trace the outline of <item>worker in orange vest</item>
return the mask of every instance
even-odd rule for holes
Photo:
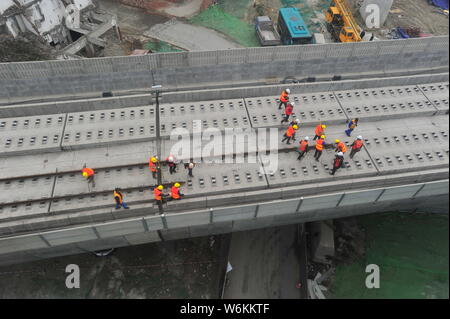
[[[301,160],[302,157],[306,154],[308,150],[308,147],[309,137],[307,136],[299,142],[299,155],[297,159],[297,160]]]
[[[123,199],[123,195],[120,189],[119,188],[115,188],[114,193],[114,198],[116,202],[116,209],[118,209],[121,207],[123,207],[125,209],[129,209],[129,208],[126,204]]]
[[[285,105],[283,106],[286,107],[289,100],[290,89],[286,89],[284,90],[283,90],[279,98],[280,102],[279,105],[279,109],[281,109],[281,105]]]
[[[89,186],[90,183],[92,183],[92,187],[95,187],[94,174],[95,174],[93,169],[86,167],[86,165],[85,164],[82,170],[81,169],[82,175],[87,181]]]
[[[322,154],[322,152],[326,144],[324,140],[325,139],[325,135],[322,135],[316,142],[315,148],[315,152],[314,156],[317,162],[319,159]]]
[[[180,192],[180,187],[181,185],[177,182],[178,183],[174,183],[174,184],[171,188],[171,200],[179,200],[185,195]]]
[[[363,140],[362,136],[358,136],[356,140],[351,144],[351,148],[350,158],[352,159],[355,154],[360,151],[363,145]]]
[[[346,145],[338,139],[336,139],[335,142],[336,143],[336,147],[335,151],[338,152],[342,152],[344,155],[347,150]]]
[[[284,135],[284,139],[283,137],[282,142],[287,141],[287,144],[290,144],[290,140],[292,139],[295,140],[295,133],[298,128],[298,126],[296,125],[290,125]]]
[[[313,140],[319,139],[321,136],[325,134],[326,125],[324,125],[320,123],[320,124],[317,125],[315,131],[315,136]]]
[[[176,165],[175,159],[173,155],[169,155],[166,160],[167,163],[169,167],[169,172],[172,176],[173,173],[176,173],[177,163]]]
[[[164,198],[163,189],[164,189],[163,185],[159,185],[153,189],[154,197],[156,203],[161,204],[164,202]]]
[[[335,157],[334,161],[333,162],[333,167],[332,172],[329,173],[332,175],[334,175],[337,170],[343,166],[344,162],[344,155],[342,152],[338,152]]]
[[[155,156],[153,157],[151,157],[149,161],[149,168],[152,173],[153,178],[157,179],[157,172],[158,172],[160,168],[160,164],[157,157]]]
[[[281,123],[288,122],[290,115],[292,115],[294,106],[295,106],[294,102],[291,102],[290,104],[289,102],[285,108],[285,113],[282,121],[281,122]]]

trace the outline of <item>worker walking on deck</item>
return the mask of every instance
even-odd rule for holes
[[[114,198],[116,202],[116,208],[114,209],[120,209],[118,208],[122,207],[125,209],[129,209],[129,208],[126,204],[123,199],[123,195],[120,189],[119,188],[115,188],[114,193]]]
[[[290,89],[286,89],[284,90],[283,90],[279,98],[280,101],[279,105],[279,109],[281,109],[281,107],[283,104],[285,108],[286,107],[289,100]]]
[[[363,140],[362,136],[358,136],[356,140],[351,144],[351,149],[350,156],[351,160],[355,154],[360,151],[363,145]]]
[[[171,189],[171,200],[179,200],[185,195],[180,192],[180,187],[181,187],[180,183],[174,183],[174,184]]]
[[[193,174],[193,169],[195,165],[193,161],[189,161],[191,162],[185,164],[185,167],[188,171],[188,176],[190,177],[194,177]]]
[[[314,157],[316,160],[317,161],[319,161],[319,159],[322,154],[323,150],[326,145],[325,140],[324,142],[325,136],[326,135],[322,135],[316,142],[315,148],[315,152]]]
[[[333,162],[333,167],[332,172],[329,173],[332,175],[334,175],[337,170],[343,166],[344,162],[344,155],[342,152],[338,152],[335,157],[334,161]]]
[[[291,125],[295,125],[299,126],[300,124],[300,119],[296,118],[296,119],[291,121],[290,124]]]
[[[344,155],[347,150],[346,145],[338,139],[336,139],[335,142],[336,145],[335,152],[342,152]]]
[[[164,189],[163,185],[159,185],[153,189],[154,198],[157,204],[162,204],[164,202],[164,198],[163,189]]]
[[[151,157],[149,161],[149,168],[152,173],[153,178],[155,179],[157,178],[157,174],[160,168],[160,163],[158,160],[157,156],[153,156],[155,157]]]
[[[315,129],[315,136],[313,140],[319,139],[321,136],[325,134],[326,125],[324,125],[320,123],[320,124],[317,125]]]
[[[81,169],[82,175],[87,181],[89,186],[90,183],[92,183],[92,187],[95,187],[95,183],[94,178],[95,173],[93,169],[86,167],[86,165],[84,165],[82,171]]]
[[[290,115],[292,115],[295,104],[292,102],[293,103],[288,103],[286,107],[285,108],[285,114],[283,116],[283,120],[280,122],[283,123],[288,122]]]
[[[307,135],[304,139],[299,142],[299,155],[297,159],[297,160],[301,160],[304,155],[308,152],[308,146],[309,138]]]
[[[169,155],[166,160],[167,163],[169,168],[169,172],[172,176],[173,173],[176,173],[177,163],[176,165],[175,159],[173,155]]]
[[[296,125],[291,125],[293,126],[289,126],[286,132],[285,131],[284,138],[283,137],[282,142],[287,141],[287,144],[290,144],[290,140],[292,139],[295,140],[295,133],[298,128],[298,126]]]
[[[355,118],[348,122],[348,128],[349,129],[345,130],[345,132],[348,137],[350,137],[352,132],[356,127],[358,124],[359,119],[357,118]]]

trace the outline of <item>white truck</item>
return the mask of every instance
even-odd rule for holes
[[[274,46],[281,45],[280,37],[273,24],[272,20],[267,16],[258,16],[255,20],[255,26],[257,35],[262,46]]]

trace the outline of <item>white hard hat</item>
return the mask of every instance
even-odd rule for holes
[[[297,123],[300,123],[300,119],[295,119],[296,124]]]
[[[290,102],[290,104],[293,108],[295,105],[295,103],[294,102]]]
[[[290,89],[288,88],[284,91],[286,91],[286,93],[290,94]]]
[[[171,163],[174,159],[173,156],[169,156],[168,159]]]
[[[309,139],[309,137],[307,136],[305,136],[304,140],[308,141]]]
[[[338,152],[337,155],[341,157],[345,156],[344,155],[342,152]]]
[[[363,139],[361,135],[357,136],[357,139],[362,140]]]

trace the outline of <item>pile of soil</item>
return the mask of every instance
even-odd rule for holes
[[[54,59],[55,55],[51,48],[46,44],[42,43],[38,40],[32,35],[29,34],[15,38],[9,35],[0,35],[0,62],[9,62],[32,61],[47,60]]]

